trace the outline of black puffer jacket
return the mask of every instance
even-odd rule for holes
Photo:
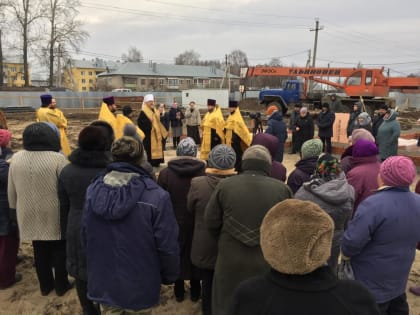
[[[87,280],[86,267],[86,256],[81,247],[80,232],[81,222],[85,196],[87,188],[98,174],[105,170],[106,166],[111,162],[111,157],[109,152],[97,151],[87,151],[76,148],[69,157],[71,164],[64,167],[59,177],[58,190],[60,202],[60,216],[62,219],[61,226],[61,230],[66,232],[63,238],[67,240],[67,269],[70,275],[85,281]]]

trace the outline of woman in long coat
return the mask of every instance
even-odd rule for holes
[[[91,182],[100,172],[105,170],[106,166],[111,162],[111,157],[109,145],[110,142],[103,128],[98,126],[87,126],[80,132],[78,141],[79,147],[70,154],[69,159],[71,163],[64,168],[61,173],[59,178],[58,189],[62,222],[62,231],[65,231],[67,257],[66,266],[69,274],[75,278],[77,292],[84,314],[94,315],[100,313],[87,297],[86,255],[81,246],[81,222],[86,191]]]
[[[190,187],[192,178],[205,175],[205,171],[206,165],[204,161],[196,158],[197,152],[197,147],[192,138],[187,137],[181,141],[177,148],[177,158],[168,162],[168,167],[164,169],[159,173],[158,184],[164,189],[169,192],[179,229],[179,241],[181,264],[181,270],[179,279],[175,282],[174,293],[177,301],[180,302],[184,300],[185,289],[184,286],[184,280],[190,280],[191,296],[191,301],[198,301],[201,293],[200,278],[198,270],[192,265],[191,258],[191,252],[194,224],[194,220],[193,216],[187,209],[187,197]]]

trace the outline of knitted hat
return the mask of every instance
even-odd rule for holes
[[[215,106],[216,104],[216,100],[212,99],[207,99],[207,105],[210,106]]]
[[[269,106],[266,112],[266,115],[269,116],[273,114],[273,112],[278,111],[278,107],[274,105],[270,105],[272,106]]]
[[[60,132],[58,128],[54,123],[46,121],[41,122],[49,126],[56,134],[60,139]]]
[[[45,95],[41,95],[40,97],[42,105],[42,107],[45,107],[51,104],[52,99],[52,95],[48,94],[43,94]]]
[[[329,103],[324,102],[324,104],[323,102],[321,107],[324,107],[329,109]]]
[[[9,144],[11,137],[11,132],[9,130],[5,129],[0,129],[0,147],[4,148],[5,147]]]
[[[300,109],[300,113],[302,114],[306,114],[308,112],[308,108],[307,107],[303,107]]]
[[[236,154],[233,148],[223,144],[219,144],[214,147],[210,152],[208,156],[208,165],[210,168],[214,168],[222,170],[232,169],[235,167],[236,159]]]
[[[60,140],[56,133],[48,124],[41,122],[29,124],[24,130],[23,133],[23,148],[28,151],[52,151],[59,152],[61,147],[60,144]]]
[[[105,131],[107,140],[107,150],[108,152],[111,148],[111,146],[115,138],[115,137],[113,129],[111,125],[105,121],[101,120],[96,120],[91,123],[90,126],[96,126],[100,127]]]
[[[372,141],[364,139],[359,139],[353,146],[352,152],[352,156],[355,157],[365,157],[377,155],[379,153],[378,150],[377,145]]]
[[[328,214],[313,202],[294,199],[288,199],[273,206],[264,217],[260,230],[260,240],[262,252],[265,259],[272,268],[279,272],[286,274],[302,275],[307,274],[324,265],[330,256],[334,229],[334,223]]]
[[[341,167],[337,159],[329,154],[328,155],[327,153],[322,155],[318,158],[315,173],[318,177],[329,179],[338,175],[341,173]]]
[[[191,137],[187,137],[187,138],[182,139],[178,145],[176,151],[176,155],[179,156],[187,156],[196,157],[197,155],[197,146],[195,142]]]
[[[312,157],[318,157],[322,152],[323,147],[322,142],[320,139],[313,139],[305,141],[301,147],[301,151],[302,159],[304,159]]]
[[[132,163],[136,164],[140,164],[144,152],[144,148],[142,144],[134,138],[127,136],[123,136],[123,137],[114,141],[111,148],[111,151],[114,161],[119,161]]]
[[[415,178],[416,174],[416,168],[413,162],[410,158],[403,156],[391,156],[382,163],[380,167],[379,174],[384,184],[388,186],[408,186],[412,184]]]
[[[371,133],[367,130],[362,128],[353,129],[351,137],[353,145],[360,139],[364,139],[369,140],[373,142],[375,142],[375,139]]]
[[[129,116],[133,111],[134,110],[130,107],[132,106],[127,105],[123,107],[122,110],[124,116]]]
[[[109,151],[108,145],[108,141],[106,131],[102,128],[98,126],[88,126],[83,128],[79,134],[78,140],[78,144],[81,149],[88,151]]]
[[[267,148],[261,145],[251,145],[243,154],[241,164],[241,168],[243,171],[248,170],[257,171],[261,171],[270,176],[272,161],[271,155]]]
[[[103,102],[107,104],[109,106],[115,104],[114,97],[112,96],[108,96],[103,98]]]

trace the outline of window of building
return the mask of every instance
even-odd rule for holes
[[[86,83],[86,80],[84,79],[81,80],[82,83]]]
[[[176,78],[169,78],[168,81],[168,86],[178,86],[179,84],[179,80]]]
[[[16,72],[16,67],[11,67],[11,72]]]
[[[89,83],[92,84],[93,84],[93,80],[91,79],[89,79]]]
[[[86,87],[82,87],[82,91],[86,91],[88,89]]]
[[[162,86],[165,84],[165,79],[159,79],[159,85]]]
[[[92,70],[91,72],[90,70],[88,73],[89,76],[92,76],[93,74]]]
[[[146,85],[146,79],[142,79],[141,78],[140,83],[142,86]]]
[[[85,75],[85,71],[81,71],[80,73],[82,76]]]

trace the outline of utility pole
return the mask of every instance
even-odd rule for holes
[[[220,87],[220,89],[222,89],[224,84],[225,79],[229,78],[228,77],[227,72],[228,74],[228,56],[229,55],[225,54],[225,74],[222,80]]]
[[[311,51],[309,48],[308,53],[308,58],[306,63],[306,67],[309,68],[311,64]]]
[[[58,45],[57,63],[57,83],[57,87],[61,87],[61,44]]]
[[[318,32],[319,30],[323,30],[323,26],[320,27],[319,24],[319,18],[317,18],[315,19],[316,25],[314,29],[310,29],[310,31],[315,31],[315,35],[314,48],[313,52],[312,67],[315,67],[316,59],[317,48],[318,36]]]

